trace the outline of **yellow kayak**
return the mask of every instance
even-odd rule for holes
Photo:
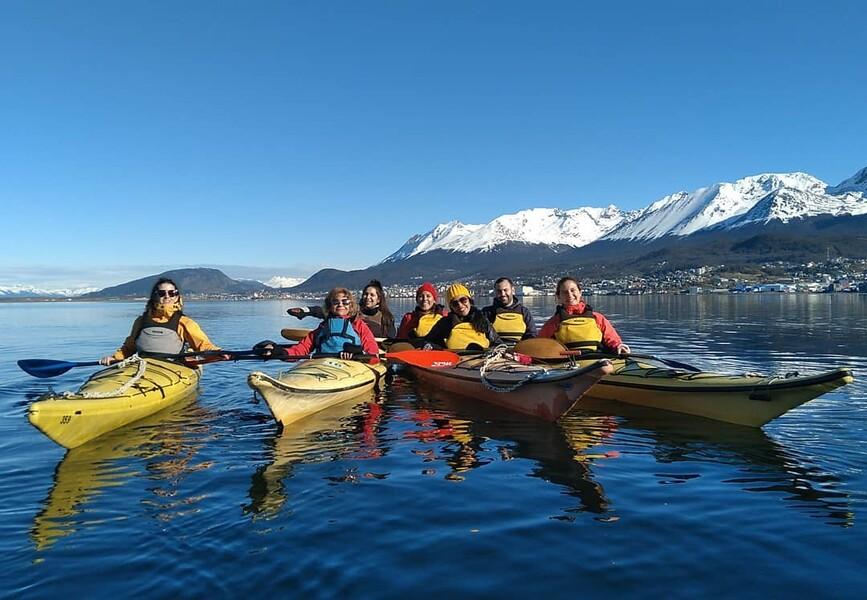
[[[587,396],[692,415],[746,426],[759,427],[790,410],[829,391],[852,382],[854,378],[851,369],[841,368],[811,375],[790,374],[774,376],[752,374],[738,375],[707,372],[693,372],[659,366],[656,362],[633,358],[625,359],[611,359],[615,372],[604,377],[588,392]]]
[[[375,388],[380,387],[380,380],[385,376],[386,368],[381,362],[375,365],[356,361],[333,358],[314,358],[302,362],[295,367],[273,377],[261,372],[253,372],[248,377],[248,384],[264,398],[275,419],[285,426],[324,409],[371,392]]]
[[[75,448],[99,436],[157,412],[195,393],[200,378],[201,368],[189,367],[170,362],[150,358],[134,361],[128,360],[95,373],[75,393],[51,394],[45,395],[29,407],[29,422],[58,444],[67,448]]]

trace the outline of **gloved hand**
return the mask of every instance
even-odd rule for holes
[[[285,311],[291,316],[298,318],[299,320],[311,315],[310,313],[303,308],[299,307],[294,307],[290,308]]]
[[[362,346],[354,344],[346,343],[345,342],[342,353],[353,354],[361,354],[364,352]]]
[[[264,340],[253,346],[252,351],[256,354],[268,358],[278,358],[287,355],[286,349],[271,340]]]

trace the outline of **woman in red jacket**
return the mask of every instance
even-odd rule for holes
[[[268,340],[256,344],[253,351],[265,357],[280,358],[291,356],[302,356],[314,353],[339,354],[342,359],[351,359],[354,351],[345,346],[358,347],[366,354],[377,355],[379,350],[375,337],[368,326],[359,316],[359,307],[353,295],[347,288],[333,288],[325,298],[324,305],[325,318],[321,324],[298,343],[287,348]]]
[[[397,334],[397,338],[403,340],[417,341],[424,337],[442,317],[447,315],[448,311],[438,303],[438,297],[437,290],[431,282],[425,282],[416,290],[416,308],[411,312],[406,313],[402,319]]]
[[[543,326],[537,336],[557,339],[568,348],[583,350],[590,352],[603,351],[619,354],[630,354],[630,348],[624,343],[614,327],[603,314],[595,311],[583,301],[581,287],[578,281],[571,277],[563,277],[558,282],[556,290],[557,297],[560,302],[554,314]]]

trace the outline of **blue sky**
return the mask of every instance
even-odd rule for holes
[[[763,172],[805,171],[834,185],[867,165],[867,73],[863,41],[867,18],[861,2],[734,1],[722,2],[360,2],[65,2],[8,0],[0,4],[0,199],[3,206],[0,285],[109,285],[171,267],[233,264],[234,274],[306,275],[321,267],[360,268],[383,259],[412,235],[453,219],[475,224],[531,206],[640,208],[665,195]]]

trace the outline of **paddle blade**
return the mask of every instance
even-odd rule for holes
[[[295,341],[300,341],[307,337],[307,335],[311,333],[312,329],[298,328],[283,328],[281,331],[281,336],[288,340]]]
[[[400,352],[391,352],[384,354],[387,359],[413,366],[429,368],[452,368],[462,359],[459,355],[453,352],[444,350],[407,350]]]
[[[560,361],[564,360],[564,353],[568,349],[557,340],[550,338],[529,338],[531,339],[522,340],[517,343],[514,348],[515,352],[529,356],[536,360],[551,361]]]
[[[48,378],[61,375],[73,368],[81,366],[94,366],[99,364],[98,361],[90,362],[74,362],[45,359],[26,359],[17,361],[18,366],[29,375],[40,378]]]
[[[388,348],[388,352],[395,353],[401,352],[412,351],[416,350],[415,346],[408,342],[395,342]]]

